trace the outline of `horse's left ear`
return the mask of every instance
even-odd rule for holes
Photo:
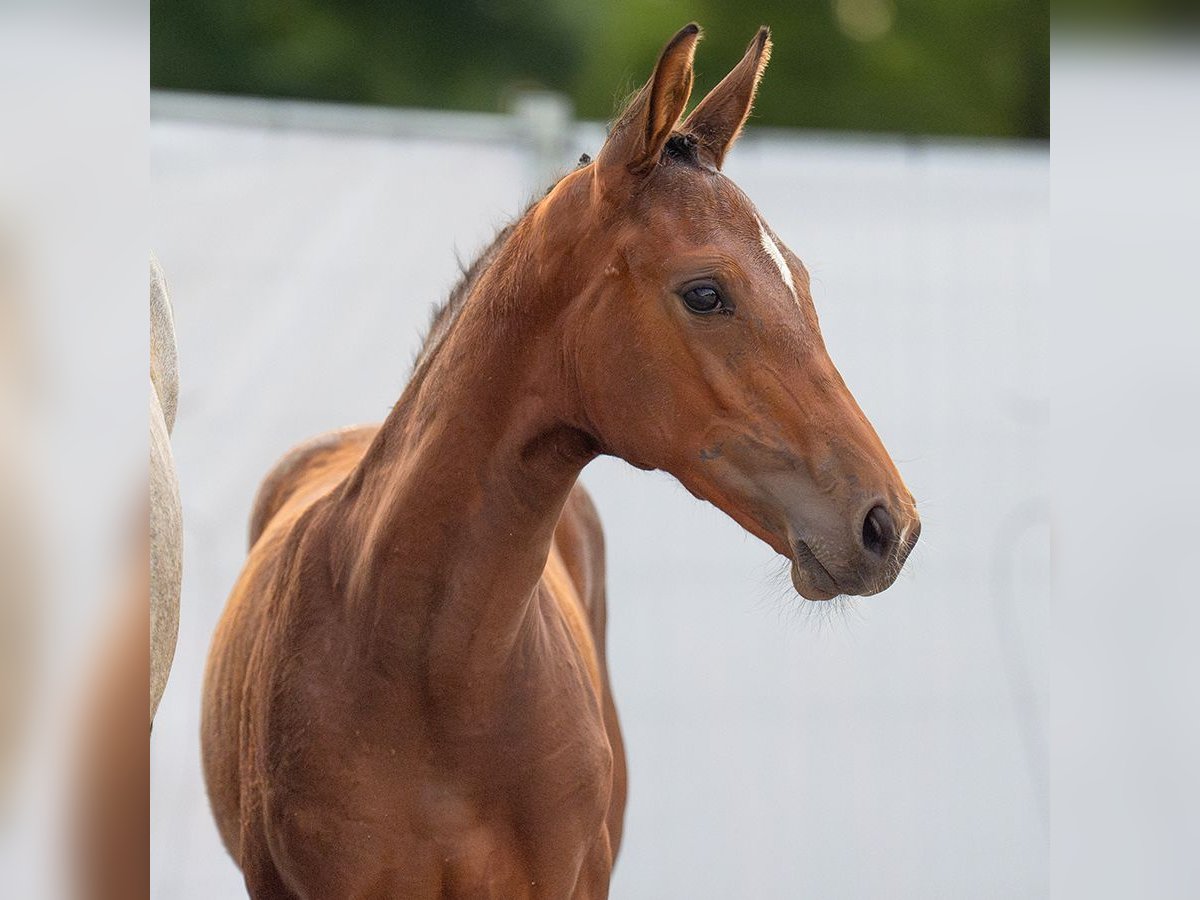
[[[763,26],[750,44],[743,58],[734,68],[696,107],[684,124],[684,130],[694,135],[716,166],[720,167],[727,152],[739,135],[750,112],[761,76],[769,60],[772,45],[768,28]]]
[[[692,22],[679,31],[664,48],[652,75],[618,120],[597,157],[597,170],[601,172],[623,170],[638,174],[645,174],[658,163],[663,149],[685,108],[693,85],[693,58],[700,31],[699,26]]]

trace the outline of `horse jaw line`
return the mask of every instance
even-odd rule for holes
[[[760,241],[762,246],[779,270],[783,281],[791,293],[793,298],[797,297],[792,274],[780,249],[768,232],[765,225],[760,218]]]

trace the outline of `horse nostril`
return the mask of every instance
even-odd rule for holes
[[[864,520],[862,528],[862,543],[867,551],[879,557],[884,557],[889,553],[895,541],[896,533],[894,521],[884,506],[876,505],[868,512]]]

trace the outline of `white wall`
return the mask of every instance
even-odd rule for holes
[[[829,351],[896,460],[922,510],[924,534],[904,576],[886,593],[829,616],[791,594],[771,551],[668,479],[606,459],[589,466],[584,475],[606,523],[609,553],[611,666],[632,769],[627,831],[613,886],[614,898],[1026,898],[1047,893],[1046,685],[1043,641],[1048,621],[1048,545],[1045,497],[1044,308],[1048,300],[1048,157],[1041,146],[922,144],[752,132],[730,157],[727,170],[810,270]],[[261,474],[288,445],[327,428],[382,418],[400,392],[430,309],[456,280],[455,249],[467,260],[525,202],[530,163],[514,141],[329,132],[160,117],[152,121],[153,247],[167,273],[177,315],[182,387],[174,443],[184,501],[185,565],[179,652],[152,738],[152,892],[160,900],[241,896],[240,877],[219,843],[203,794],[197,738],[201,671],[210,634],[243,557],[249,505]],[[595,153],[601,132],[582,126],[572,142]]]

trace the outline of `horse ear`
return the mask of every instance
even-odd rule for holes
[[[719,169],[727,152],[739,135],[750,112],[761,76],[769,60],[772,45],[768,28],[763,26],[751,42],[743,58],[734,68],[695,108],[684,124],[684,130],[694,135]]]
[[[693,83],[693,57],[700,33],[699,26],[692,22],[679,31],[664,47],[653,74],[618,119],[597,158],[597,168],[601,171],[620,167],[636,174],[646,173],[656,164],[689,99]]]

